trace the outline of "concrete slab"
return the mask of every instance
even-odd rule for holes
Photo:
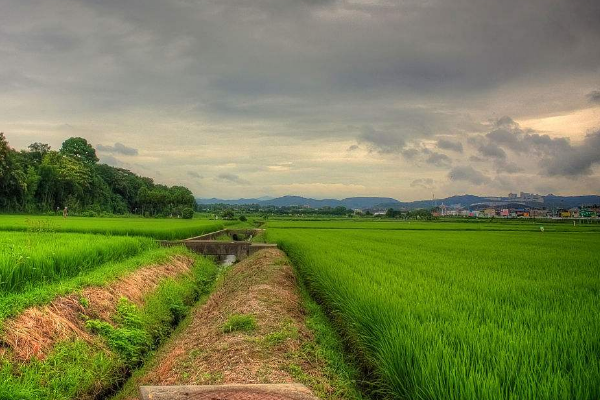
[[[216,385],[194,386],[140,386],[140,392],[142,400],[254,400],[318,400],[311,392],[308,388],[300,384],[252,384],[250,385]]]

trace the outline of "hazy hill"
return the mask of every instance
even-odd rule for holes
[[[197,198],[198,204],[216,204],[241,205],[256,204],[262,206],[286,207],[295,206],[308,206],[312,208],[332,207],[343,206],[350,209],[382,209],[393,208],[397,209],[404,208],[408,209],[427,208],[443,204],[450,206],[459,204],[464,207],[469,207],[474,204],[490,202],[492,197],[486,197],[464,194],[434,200],[430,199],[407,202],[401,202],[395,199],[386,197],[353,197],[342,199],[315,199],[298,196],[286,196],[275,198],[262,198],[226,200],[214,198],[208,199]],[[596,195],[574,196],[561,196],[549,195],[544,197],[544,207],[551,208],[568,208],[590,204],[600,204],[600,196]]]

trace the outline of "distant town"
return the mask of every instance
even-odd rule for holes
[[[459,195],[441,199],[422,200],[411,202],[401,202],[393,198],[373,197],[353,197],[340,200],[334,199],[314,199],[297,196],[285,196],[277,198],[243,199],[233,200],[211,199],[197,199],[197,207],[199,211],[218,213],[228,209],[239,214],[252,213],[262,213],[266,215],[290,215],[303,216],[318,215],[363,216],[399,218],[429,218],[452,217],[493,218],[541,218],[564,219],[597,219],[600,215],[600,196],[595,195],[581,196],[557,196],[552,194],[546,195],[524,192],[514,193],[510,192],[506,197],[490,196]]]
[[[473,204],[468,207],[464,207],[460,204],[453,204],[447,205],[442,203],[439,207],[435,207],[432,211],[432,216],[449,216],[482,217],[491,218],[495,217],[512,218],[597,218],[600,213],[600,205],[596,204],[584,204],[568,208],[562,208],[558,206],[550,207],[545,206],[543,196],[538,194],[523,192],[517,193],[509,193],[507,197],[492,197],[488,198],[489,201]]]

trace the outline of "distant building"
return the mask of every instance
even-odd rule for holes
[[[509,199],[515,199],[519,196],[515,193],[509,193],[508,196]]]
[[[496,210],[493,208],[487,208],[483,210],[483,214],[487,217],[495,217],[496,215]]]

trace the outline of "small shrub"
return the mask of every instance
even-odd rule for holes
[[[239,217],[239,219],[241,222],[245,222],[247,221],[247,217],[243,215]]]
[[[184,208],[182,211],[182,218],[185,219],[192,219],[194,215],[194,211],[193,209],[188,207],[189,208]]]
[[[228,319],[226,323],[222,327],[222,331],[225,333],[229,333],[238,331],[245,332],[249,332],[255,330],[257,326],[254,316],[246,314],[232,314]]]
[[[137,307],[126,299],[122,297],[117,307],[117,312],[114,318],[121,326],[116,328],[107,322],[99,320],[90,320],[86,322],[86,326],[94,333],[99,334],[105,338],[110,348],[116,351],[123,359],[126,365],[130,367],[135,367],[141,363],[146,353],[152,349],[152,338],[150,334],[143,329],[143,322],[141,314]]]

